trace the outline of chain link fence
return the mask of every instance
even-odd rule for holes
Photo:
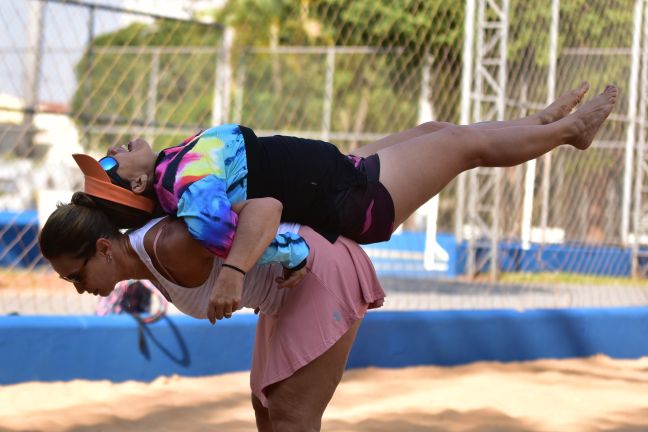
[[[644,149],[648,71],[648,17],[644,0],[418,0],[394,2],[322,0],[237,2],[186,1],[174,17],[151,14],[151,1],[115,1],[11,0],[0,3],[0,298],[0,313],[92,313],[95,298],[75,295],[68,284],[58,280],[38,252],[37,231],[57,201],[82,188],[82,178],[70,155],[77,151],[102,156],[108,147],[142,135],[158,149],[176,144],[199,129],[229,121],[250,125],[260,136],[278,133],[329,140],[346,152],[384,136],[432,120],[460,123],[516,118],[534,114],[560,94],[588,79],[595,93],[611,82],[621,88],[620,102],[588,152],[560,148],[530,165],[463,175],[403,225],[403,231],[390,243],[366,247],[384,281],[391,298],[389,306],[401,308],[539,307],[647,304],[648,290],[641,278],[647,232]]]

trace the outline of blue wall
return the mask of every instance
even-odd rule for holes
[[[616,247],[596,247],[589,245],[570,244],[562,245],[550,245],[542,246],[537,244],[531,245],[529,249],[523,249],[519,243],[501,243],[499,248],[500,256],[500,267],[502,271],[509,272],[560,272],[577,273],[608,276],[631,276],[631,249]]]
[[[46,262],[41,256],[37,241],[38,229],[38,213],[34,210],[20,212],[0,211],[0,267],[30,267],[36,265],[41,265]]]
[[[350,360],[349,367],[362,367],[370,365],[385,367],[397,367],[428,364],[449,366],[479,361],[519,361],[546,358],[568,358],[589,356],[600,353],[616,358],[636,358],[648,355],[648,307],[642,308],[597,308],[530,310],[522,312],[513,310],[474,310],[379,312],[370,314],[363,325]]]
[[[191,376],[249,370],[257,316],[239,313],[233,319],[220,322],[213,328],[206,320],[197,320],[184,316],[169,317],[140,331],[135,321],[130,316],[88,317],[0,317],[0,384],[39,380],[43,381],[76,379],[149,380],[161,375],[177,374]],[[504,361],[578,357],[602,353],[617,358],[636,358],[648,355],[648,308],[616,308],[608,309],[533,310],[522,312],[507,310],[473,311],[370,312],[362,325],[349,360],[349,367],[398,367],[414,365],[454,365],[483,360]]]
[[[114,315],[105,317],[89,316],[18,316],[0,317],[0,384],[37,380],[106,379],[120,381],[132,379],[151,380],[160,375],[178,374],[192,376],[246,370],[250,368],[256,321],[256,315],[238,314],[235,318],[217,323],[217,328],[212,328],[208,321],[195,319],[185,316],[166,317],[157,323],[140,328],[135,320],[129,315]]]
[[[559,272],[576,273],[606,276],[629,277],[631,273],[631,250],[627,248],[569,243],[557,245],[546,245],[532,244],[527,250],[518,242],[500,242],[499,247],[499,264],[501,272]],[[438,233],[437,242],[449,255],[447,271],[425,271],[422,259],[390,257],[372,258],[380,276],[407,277],[455,277],[466,273],[467,242],[457,243],[453,235],[446,233]],[[373,250],[423,253],[425,246],[425,233],[413,232],[405,232],[393,236],[389,242],[363,246],[369,253]],[[477,261],[489,250],[477,247]],[[648,256],[643,258],[643,265],[648,264]],[[486,273],[489,269],[488,264],[484,269]],[[409,267],[408,271],[402,270],[405,266]]]

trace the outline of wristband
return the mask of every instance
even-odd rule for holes
[[[303,261],[294,267],[290,268],[285,267],[287,270],[292,271],[296,271],[301,269],[306,266],[307,262],[307,258],[306,257]]]
[[[224,263],[223,262],[222,267],[225,267],[230,268],[240,273],[244,276],[246,275],[246,272],[238,267],[235,266],[230,264]]]

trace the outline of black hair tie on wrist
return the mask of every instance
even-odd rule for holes
[[[307,262],[307,258],[306,257],[303,261],[294,267],[292,268],[288,268],[284,267],[285,269],[290,271],[292,272],[297,271],[301,269],[306,266]]]
[[[246,272],[240,268],[230,264],[224,263],[223,262],[222,267],[227,267],[232,269],[240,273],[244,276],[246,275]]]

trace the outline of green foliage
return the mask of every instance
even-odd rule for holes
[[[621,83],[628,76],[629,58],[625,56],[583,55],[566,54],[565,49],[592,48],[599,49],[620,48],[629,48],[631,44],[633,17],[633,9],[631,0],[560,0],[558,43],[558,93],[576,85],[583,79],[587,79],[595,90],[611,82]],[[549,58],[551,15],[551,0],[510,0],[510,24],[508,42],[508,58],[509,70],[515,72],[515,78],[509,80],[509,94],[516,98],[519,93],[518,84],[526,83],[531,85],[530,96],[531,100],[544,100],[546,96],[546,77]]]
[[[413,0],[360,0],[351,2],[344,0],[313,0],[310,5],[314,13],[329,29],[334,44],[341,45],[362,45],[402,47],[415,50],[420,49],[431,50],[442,47],[453,47],[459,49],[463,30],[463,3],[455,0],[431,0],[427,1]]]
[[[226,2],[223,8],[214,14],[215,21],[233,27],[236,31],[235,47],[240,48],[254,46],[293,45],[308,45],[321,44],[325,41],[308,31],[309,18],[303,14],[299,1],[293,0],[231,0]]]
[[[251,52],[248,47],[305,46],[365,46],[385,48],[387,52],[368,54],[337,54],[335,64],[332,129],[336,131],[388,133],[416,124],[422,60],[432,54],[433,100],[439,120],[457,121],[460,95],[461,53],[463,38],[464,0],[229,0],[214,16],[216,21],[232,26],[235,30],[234,71],[243,73],[245,82],[233,84],[233,100],[241,99],[240,122],[262,130],[318,130],[322,128],[326,58],[324,54],[271,55]],[[144,124],[147,112],[146,98],[151,70],[151,54],[99,54],[99,47],[219,47],[220,32],[217,28],[168,20],[157,20],[151,25],[137,23],[115,32],[98,36],[77,66],[79,85],[73,101],[73,110],[79,120],[93,124]],[[214,54],[187,54],[161,55],[155,121],[161,125],[204,127],[210,122],[216,60]],[[550,2],[543,0],[511,0],[508,61],[517,78],[509,80],[509,93],[516,98],[526,77],[541,77],[530,83],[530,100],[544,100],[546,92],[544,79],[548,58]],[[594,46],[599,47],[629,46],[628,29],[632,21],[632,9],[628,0],[572,0],[560,2],[560,47]],[[612,61],[588,67],[588,78],[595,87],[613,77],[624,77],[628,67],[624,62]],[[578,82],[583,69],[569,65],[573,58],[560,58],[562,82]],[[104,145],[115,137],[103,137],[98,140]]]
[[[134,135],[121,133],[94,132],[96,126],[142,126],[147,122],[149,82],[151,77],[153,54],[149,51],[125,51],[129,47],[181,47],[176,52],[159,55],[158,80],[154,124],[175,127],[185,126],[195,129],[209,123],[213,96],[216,56],[212,53],[192,53],[190,49],[183,53],[182,48],[193,47],[218,47],[221,31],[215,27],[170,20],[158,20],[152,25],[136,23],[112,33],[104,34],[94,39],[92,44],[75,68],[79,83],[72,101],[72,111],[81,129],[87,132],[91,147],[103,149],[110,145],[127,142]],[[178,143],[177,136],[156,139],[156,147]],[[107,46],[111,51],[102,51]],[[118,47],[125,47],[121,52]]]
[[[387,133],[416,125],[420,88],[421,60],[430,52],[443,52],[443,62],[435,63],[435,74],[440,75],[460,66],[458,59],[461,40],[463,11],[455,1],[373,1],[304,0],[300,2],[275,0],[228,1],[215,20],[235,26],[237,46],[270,47],[284,45],[368,46],[375,48],[387,48],[387,52],[364,54],[337,54],[335,62],[332,131]],[[276,130],[320,130],[322,126],[326,58],[324,54],[274,55],[248,53],[234,59],[245,68],[246,84],[237,90],[244,91],[242,121],[256,128]],[[448,99],[456,103],[458,95],[448,90]],[[446,63],[450,57],[452,66]]]

